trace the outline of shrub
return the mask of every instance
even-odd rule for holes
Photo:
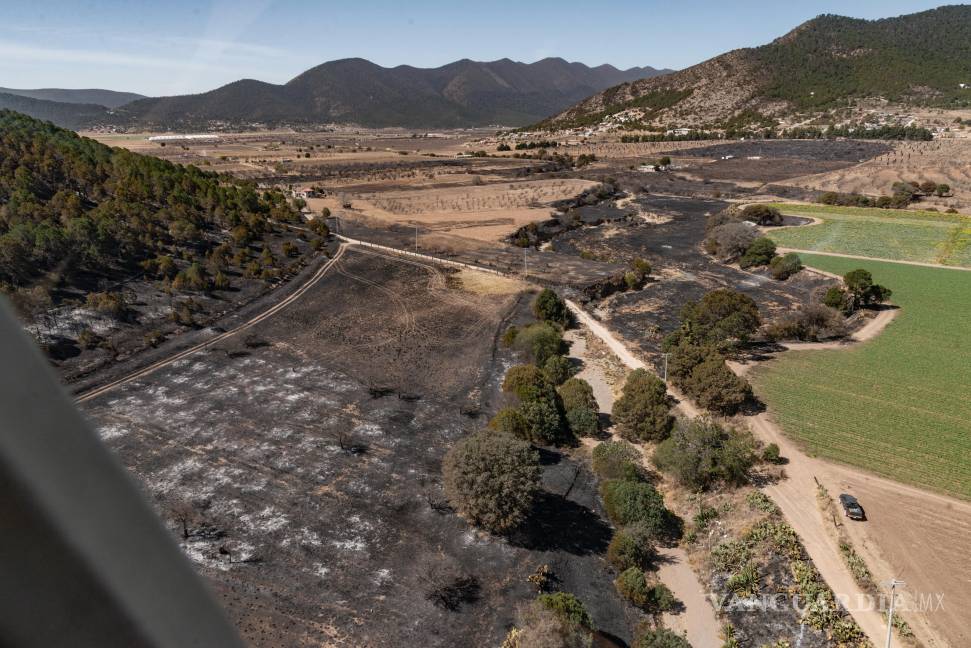
[[[592,635],[590,629],[564,620],[557,612],[538,600],[535,600],[528,604],[522,605],[517,609],[516,625],[509,633],[500,648],[589,648],[592,644]]]
[[[831,286],[826,291],[822,299],[824,305],[839,311],[845,314],[851,312],[852,306],[852,302],[847,292],[839,286]]]
[[[572,594],[563,592],[538,595],[537,600],[541,605],[554,612],[561,620],[572,625],[588,629],[593,629],[593,621],[582,602]]]
[[[605,508],[608,515],[615,525],[630,525],[638,522],[659,538],[668,534],[671,526],[671,515],[664,505],[662,495],[650,484],[642,481],[620,480],[610,480],[603,483],[601,487]]]
[[[738,222],[730,222],[714,227],[709,233],[704,244],[707,252],[716,256],[723,261],[730,262],[739,259],[758,237],[758,232],[753,226]]]
[[[506,329],[501,338],[502,345],[506,347],[511,347],[514,343],[516,339],[518,332],[518,327],[512,325]]]
[[[781,463],[782,460],[779,446],[774,443],[769,443],[764,449],[762,453],[762,460],[768,463],[777,464]]]
[[[526,422],[517,408],[511,407],[507,407],[499,410],[496,414],[490,421],[488,425],[491,429],[501,432],[507,433],[524,439],[527,435]]]
[[[690,375],[681,385],[685,392],[702,407],[711,411],[726,415],[734,415],[745,402],[752,398],[752,389],[746,380],[738,376],[729,369],[722,358],[717,356],[710,357],[693,368]]]
[[[625,441],[608,440],[597,445],[593,450],[591,456],[592,470],[602,479],[624,479],[628,466],[632,465],[636,467],[641,464],[641,455],[637,448]]]
[[[513,393],[522,400],[527,400],[535,395],[537,391],[543,391],[548,389],[549,385],[545,376],[535,365],[529,364],[511,366],[506,373],[502,385],[502,391]]]
[[[785,280],[802,270],[803,266],[800,258],[798,254],[790,252],[780,257],[776,257],[772,259],[769,265],[771,276],[777,280]]]
[[[557,445],[569,441],[564,434],[562,416],[555,401],[545,398],[535,398],[523,402],[519,410],[525,425],[526,439],[538,445]]]
[[[660,470],[670,475],[680,484],[698,491],[705,490],[720,482],[739,486],[747,481],[749,471],[755,460],[755,443],[750,433],[722,427],[709,419],[696,419],[679,425],[668,439],[658,446],[653,457],[653,463]]]
[[[549,358],[560,354],[563,346],[562,335],[558,329],[546,322],[538,322],[519,330],[515,338],[515,347],[527,353],[537,366],[543,366]]]
[[[844,317],[840,312],[823,304],[811,303],[803,306],[794,312],[787,313],[771,324],[766,329],[766,336],[773,340],[794,339],[806,341],[817,341],[822,339],[846,336],[846,326]]]
[[[721,347],[747,342],[748,338],[762,325],[757,305],[748,295],[729,289],[717,289],[706,294],[700,301],[687,303],[682,310],[681,315],[682,326],[677,338],[686,338],[693,343],[703,345],[708,344]]]
[[[96,348],[101,341],[101,337],[90,328],[84,328],[79,333],[77,337],[77,344],[83,349],[88,350]]]
[[[748,597],[755,596],[758,592],[760,579],[757,567],[753,563],[749,562],[744,565],[735,573],[730,576],[726,582],[726,587],[735,594],[741,597]]]
[[[617,531],[608,546],[606,556],[609,563],[620,572],[630,568],[647,569],[657,560],[657,553],[655,545],[657,538],[650,528],[641,524],[632,524]]]
[[[762,226],[775,225],[780,225],[783,221],[783,217],[781,213],[777,208],[762,204],[747,205],[741,212],[741,217],[745,220],[755,223]]]
[[[646,441],[663,439],[668,435],[674,422],[674,418],[671,414],[672,399],[666,394],[666,386],[660,379],[643,369],[637,369],[629,374],[623,388],[621,397],[616,400],[613,406],[612,415],[620,433],[626,440]]]
[[[761,237],[754,240],[739,260],[739,264],[743,268],[768,265],[776,256],[776,245],[772,240],[766,237]]]
[[[556,390],[560,395],[565,410],[569,411],[578,407],[583,407],[597,411],[598,406],[592,388],[588,382],[579,378],[571,377],[559,386]]]
[[[643,570],[636,567],[631,567],[622,572],[614,582],[616,588],[619,594],[634,605],[645,610],[649,610],[652,603],[651,589],[646,580]]]
[[[596,436],[600,431],[600,426],[599,413],[595,410],[581,406],[566,411],[565,417],[570,431],[576,436]]]
[[[572,322],[572,316],[564,301],[553,291],[548,288],[544,288],[539,294],[534,301],[532,307],[533,312],[537,319],[547,322],[551,322],[566,327]]]
[[[663,628],[654,628],[644,627],[631,646],[631,648],[692,648],[690,643],[682,636],[669,629]]]
[[[445,492],[453,507],[471,523],[494,533],[504,533],[518,526],[526,517],[538,492],[540,472],[537,453],[527,443],[508,434],[482,431],[465,438],[448,451],[443,462],[443,480]]]
[[[93,292],[87,294],[86,302],[87,307],[98,312],[120,320],[125,314],[127,310],[127,306],[123,295],[118,292]]]
[[[560,385],[567,381],[575,372],[575,369],[568,359],[561,355],[555,355],[548,358],[543,366],[543,373],[548,381],[553,385]]]

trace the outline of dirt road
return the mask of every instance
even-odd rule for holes
[[[795,253],[826,256],[892,263],[925,267],[963,271],[971,271],[971,267],[956,266],[923,262],[910,261],[866,256],[802,249],[778,247],[777,252],[784,253],[795,252]]]
[[[240,332],[250,328],[275,314],[298,299],[327,273],[342,256],[345,248],[341,246],[332,258],[317,271],[305,284],[282,300],[266,310],[236,327],[212,337],[207,340],[109,383],[87,392],[76,398],[77,402],[85,402],[113,389],[149,374],[221,341]]]
[[[684,632],[693,648],[717,648],[723,644],[719,636],[720,625],[704,587],[688,563],[687,555],[681,548],[659,548],[658,552],[662,559],[657,575],[684,605],[684,611],[677,614],[663,614],[664,626],[680,633]],[[588,358],[586,342],[583,337],[572,331],[567,334],[567,338],[571,343],[570,356],[583,361],[583,370],[577,375],[591,384],[601,412],[609,413],[612,409],[615,396],[600,367]],[[592,330],[588,321],[601,329],[607,335],[606,339],[595,331],[592,332],[614,350],[615,346],[610,341],[619,344],[600,324],[581,311],[574,310],[583,325]],[[621,345],[616,355],[630,368],[640,368],[645,366]],[[578,308],[571,303],[571,309]]]

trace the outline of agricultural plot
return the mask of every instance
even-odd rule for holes
[[[753,371],[752,379],[758,393],[781,426],[816,455],[855,465],[891,478],[971,500],[971,382],[971,349],[966,342],[971,336],[971,274],[949,270],[803,254],[805,264],[840,274],[862,266],[871,271],[876,281],[893,288],[893,300],[903,311],[878,338],[857,347],[845,350],[788,352]]]
[[[823,220],[821,224],[783,228],[770,231],[769,236],[780,246],[799,249],[876,257],[898,260],[961,266],[971,266],[971,217],[955,214],[921,211],[801,205],[778,205],[787,215],[810,216]]]

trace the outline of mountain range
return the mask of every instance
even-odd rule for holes
[[[419,68],[403,65],[387,69],[364,59],[352,58],[328,62],[309,69],[281,86],[246,78],[202,94],[142,99],[122,106],[117,112],[119,121],[153,129],[200,128],[219,122],[242,125],[257,123],[269,125],[311,123],[352,123],[373,127],[455,127],[526,124],[561,110],[579,100],[614,84],[670,72],[647,67],[620,70],[609,65],[592,67],[552,57],[528,64],[505,59],[485,63],[464,59],[436,68]]]
[[[825,14],[803,24],[767,45],[731,51],[673,74],[621,84],[605,90],[536,125],[544,129],[602,124],[616,119],[616,114],[633,109],[630,119],[647,126],[687,126],[700,128],[763,125],[780,116],[799,114],[810,116],[850,106],[855,99],[878,98],[905,105],[971,107],[971,5],[953,5],[913,14],[877,20],[865,20]]]

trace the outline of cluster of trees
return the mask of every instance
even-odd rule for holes
[[[510,327],[503,336],[503,343],[517,349],[528,359],[529,363],[511,366],[504,378],[502,389],[514,399],[514,404],[500,409],[489,423],[490,428],[511,434],[539,445],[566,445],[575,443],[576,437],[594,435],[600,428],[597,405],[590,384],[573,376],[575,369],[565,356],[566,347],[562,337],[563,330],[573,324],[573,318],[564,301],[550,289],[543,289],[533,302],[533,312],[538,321],[522,328]]]
[[[737,486],[747,482],[750,469],[757,459],[757,444],[749,431],[723,427],[709,419],[696,419],[680,423],[670,436],[657,447],[652,459],[655,467],[671,476],[680,484],[694,491],[708,490],[717,484]]]
[[[797,127],[785,130],[781,135],[786,139],[828,139],[845,138],[879,140],[915,141],[932,141],[933,133],[924,127],[891,125],[886,125],[873,128],[867,128],[861,125],[856,126],[848,125],[846,126],[830,126],[824,129],[815,127]]]
[[[705,250],[728,264],[737,261],[743,269],[767,266],[770,274],[774,279],[785,280],[802,269],[802,263],[798,255],[792,252],[782,256],[777,255],[775,243],[768,238],[760,236],[756,228],[749,224],[766,225],[778,225],[782,223],[783,217],[777,208],[765,205],[750,205],[741,210],[731,207],[708,218],[706,225],[708,230],[704,244]]]
[[[554,140],[542,140],[540,141],[519,142],[515,144],[515,150],[530,150],[539,148],[542,149],[555,148],[559,146],[558,142]]]
[[[566,169],[581,168],[597,161],[596,155],[591,153],[589,154],[585,153],[578,156],[574,156],[570,154],[550,153],[545,149],[541,149],[536,153],[531,154],[525,153],[516,153],[512,156],[518,159],[526,159],[545,160],[550,162],[554,167],[547,171]]]
[[[621,136],[621,142],[626,143],[651,142],[668,142],[691,141],[699,141],[721,139],[723,137],[720,133],[704,130],[697,130],[693,129],[679,134],[672,131],[668,131],[663,133],[652,133],[636,135],[625,135]]]
[[[668,379],[701,406],[716,413],[730,415],[736,413],[743,404],[752,398],[752,391],[748,382],[733,373],[725,363],[726,355],[747,342],[761,326],[761,320],[757,306],[751,298],[739,292],[727,289],[720,289],[707,293],[699,302],[689,302],[682,310],[680,327],[664,339],[662,347],[669,354]]]
[[[828,205],[903,209],[922,198],[931,196],[946,197],[951,194],[951,186],[945,183],[906,181],[899,181],[892,185],[891,194],[873,198],[861,194],[851,193],[826,192],[817,196],[816,202]]]
[[[0,287],[9,292],[27,286],[45,274],[58,274],[55,282],[73,283],[85,272],[107,275],[137,271],[140,262],[148,261],[153,271],[176,277],[174,258],[187,262],[185,284],[198,285],[199,269],[206,265],[215,276],[219,268],[211,268],[209,255],[230,232],[238,247],[259,239],[272,228],[272,222],[297,222],[300,216],[280,191],[259,191],[254,184],[119,149],[114,149],[68,131],[14,112],[0,110]]]

